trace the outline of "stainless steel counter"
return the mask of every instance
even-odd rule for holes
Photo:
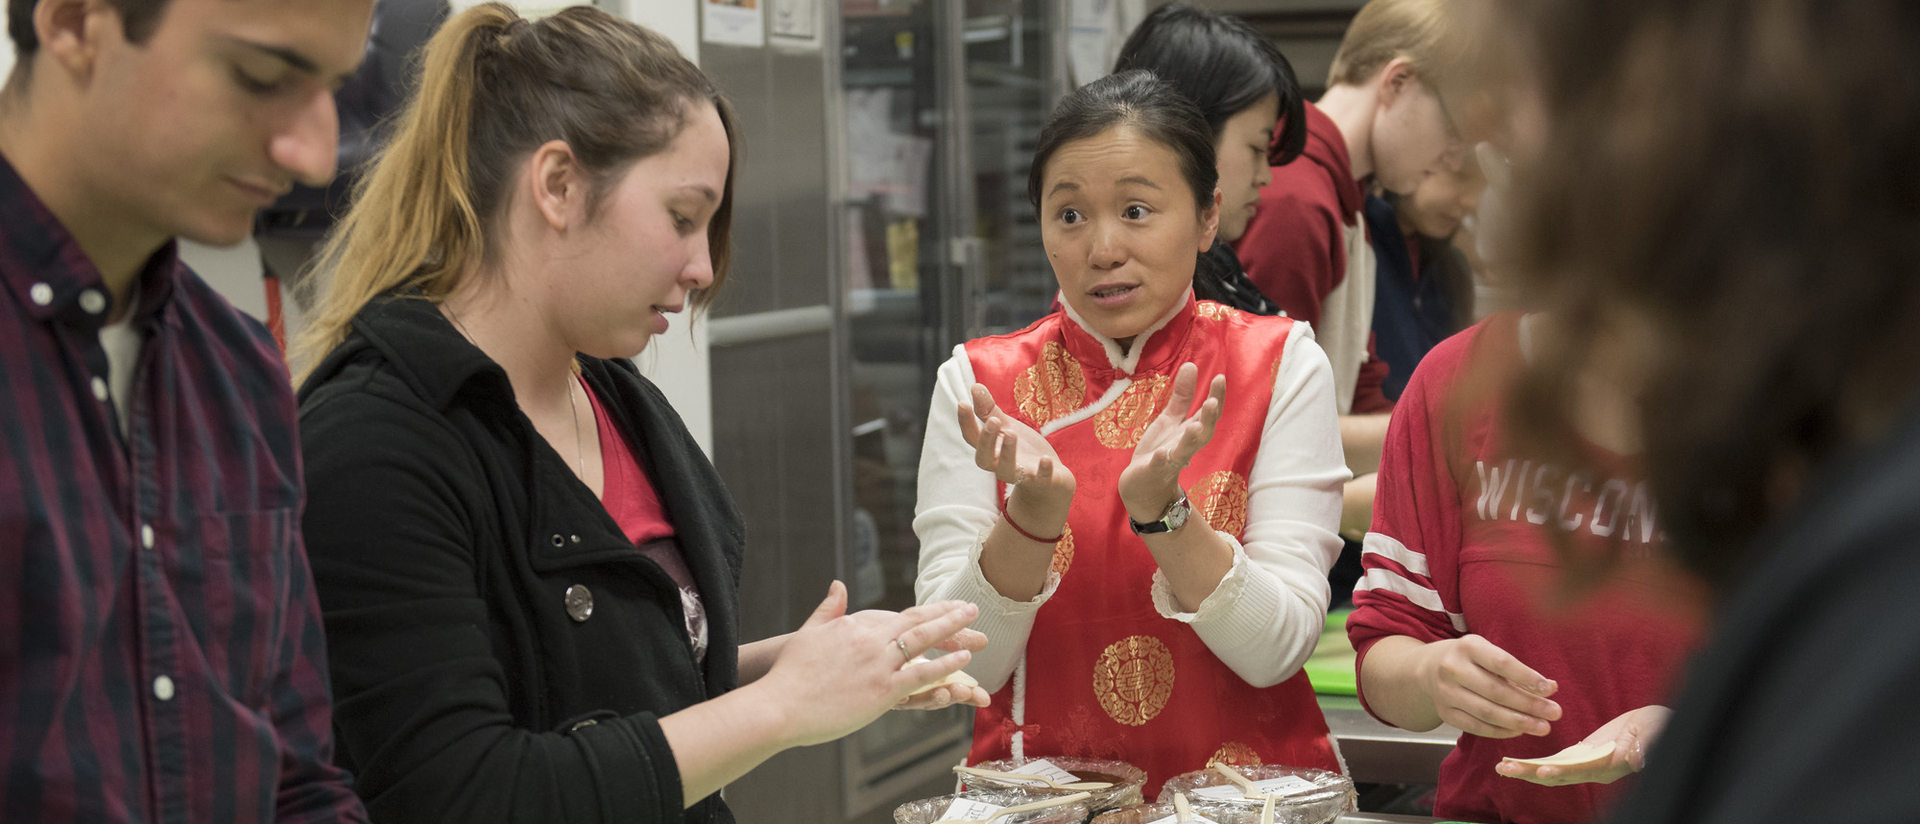
[[[1360,783],[1436,784],[1439,764],[1453,749],[1459,730],[1444,725],[1429,732],[1412,732],[1388,726],[1376,720],[1362,708],[1357,698],[1321,695],[1319,703],[1353,780]],[[1389,817],[1377,819],[1345,818],[1341,821],[1431,821],[1435,819],[1407,819]]]

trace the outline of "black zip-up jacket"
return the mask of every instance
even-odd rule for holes
[[[744,542],[742,521],[715,471],[662,394],[629,363],[582,357],[583,375],[632,443],[669,516],[708,613],[710,646],[703,668],[695,664],[675,583],[625,537],[601,504],[519,410],[506,374],[422,298],[376,300],[357,316],[348,340],[326,357],[298,392],[308,496],[304,526],[330,647],[339,762],[353,771],[373,819],[388,824],[442,822],[540,822],[544,824],[729,824],[734,818],[716,795],[683,812],[680,776],[657,719],[730,690],[737,684],[737,589]]]

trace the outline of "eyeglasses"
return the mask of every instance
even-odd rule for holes
[[[1422,86],[1435,101],[1439,111],[1445,132],[1447,144],[1443,158],[1443,162],[1450,171],[1458,171],[1464,160],[1467,145],[1455,119],[1451,115],[1444,96],[1436,89],[1422,82]]]

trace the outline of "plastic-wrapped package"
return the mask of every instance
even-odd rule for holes
[[[1173,824],[1177,819],[1174,804],[1169,801],[1133,806],[1104,812],[1092,819],[1092,824]],[[1261,807],[1257,805],[1224,808],[1218,805],[1196,805],[1192,809],[1192,824],[1259,824]],[[1328,817],[1313,817],[1312,812],[1277,806],[1273,821],[1277,824],[1319,824],[1332,821],[1340,815],[1340,811],[1331,812]]]
[[[1350,778],[1323,770],[1270,765],[1236,767],[1240,774],[1276,796],[1274,823],[1279,824],[1327,824],[1343,813],[1354,811],[1357,795]],[[1258,824],[1262,805],[1260,799],[1246,799],[1240,788],[1220,772],[1210,769],[1176,775],[1163,785],[1158,803],[1109,812],[1095,820],[1100,824],[1151,824],[1174,814],[1173,793],[1185,793],[1195,816],[1220,824]]]
[[[1142,788],[1147,777],[1144,770],[1126,762],[1057,756],[1043,759],[1014,760],[1010,759],[991,761],[975,765],[976,769],[1017,774],[1039,774],[1055,778],[1056,782],[1067,783],[1062,771],[1078,782],[1103,782],[1113,785],[1107,788],[1085,790],[1092,794],[1084,803],[1093,813],[1143,803]],[[986,776],[963,774],[962,778],[968,788],[991,789],[1016,789],[1036,793],[1066,794],[1076,790],[1033,786],[1039,782],[1023,784]],[[1047,765],[1058,769],[1046,770]]]
[[[895,824],[932,824],[948,818],[947,814],[957,801],[978,802],[1002,808],[1059,798],[1058,792],[1031,792],[1024,789],[983,790],[947,795],[907,803],[895,808],[894,815]],[[993,824],[1084,824],[1092,813],[1082,799],[1053,807],[1008,815],[993,820]],[[959,818],[986,819],[989,815],[960,813]]]

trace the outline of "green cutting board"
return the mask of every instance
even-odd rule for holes
[[[1357,656],[1349,642],[1345,627],[1347,617],[1352,609],[1341,609],[1328,614],[1316,649],[1303,667],[1316,694],[1353,696],[1357,694],[1355,666]]]

